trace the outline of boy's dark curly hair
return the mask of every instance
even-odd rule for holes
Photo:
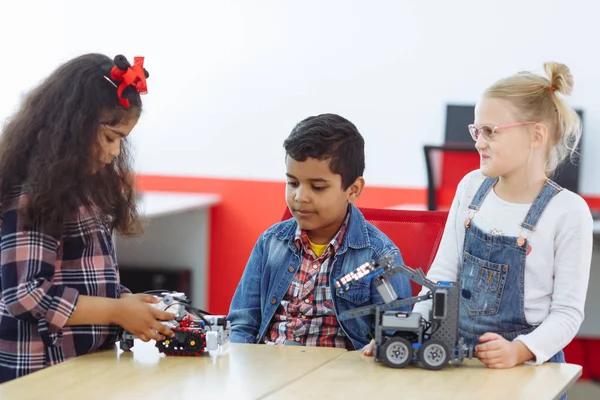
[[[287,155],[300,162],[305,161],[308,157],[320,160],[330,160],[329,167],[333,173],[341,175],[342,181],[342,189],[345,190],[363,175],[365,167],[364,140],[355,125],[346,119],[336,114],[322,114],[304,119],[295,126],[283,145]]]

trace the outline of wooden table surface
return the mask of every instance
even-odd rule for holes
[[[152,342],[144,343],[137,339],[131,352],[123,352],[117,348],[76,358],[52,367],[0,385],[0,400],[53,399],[80,399],[84,400],[103,399],[159,399],[168,400],[191,399],[256,399],[278,389],[346,352],[342,349],[284,346],[227,344],[223,354],[197,357],[167,357],[159,353]]]
[[[459,400],[476,399],[516,399],[539,400],[554,399],[570,387],[581,374],[581,367],[577,365],[547,363],[540,366],[521,365],[511,369],[497,370],[489,369],[477,360],[465,360],[461,366],[451,366],[439,371],[428,371],[417,365],[401,369],[393,369],[374,362],[373,358],[364,356],[359,351],[346,353],[266,397],[268,399],[307,399],[306,392],[308,387],[313,394],[321,393],[326,400],[341,399],[364,399],[373,400],[396,399],[424,400],[433,399],[455,399]]]
[[[554,399],[570,387],[581,374],[581,367],[577,365],[548,363],[541,366],[520,366],[505,370],[486,369],[478,360],[467,360],[459,367],[450,366],[440,371],[428,371],[419,366],[413,366],[403,369],[394,369],[375,363],[372,357],[363,356],[360,352],[349,352],[339,349],[308,347],[228,344],[220,353],[198,357],[167,357],[159,353],[152,342],[146,343],[137,340],[132,352],[123,352],[117,348],[80,357],[12,381],[0,386],[0,400],[55,399],[158,399],[171,400],[205,398],[228,399],[305,399],[317,396],[331,399],[369,399],[376,400],[394,398],[423,400],[432,399],[522,399],[535,400]]]

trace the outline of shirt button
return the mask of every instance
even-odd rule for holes
[[[276,304],[277,301],[276,298],[271,298],[270,302],[272,303],[270,304],[274,304],[272,305]]]
[[[314,264],[313,269],[317,270],[315,269],[318,269],[318,265],[315,265]]]
[[[289,272],[294,272],[295,268],[292,266],[291,265],[288,269]]]
[[[300,338],[298,337],[296,337],[295,340],[296,342],[300,342]]]
[[[310,303],[309,299],[305,299],[305,303],[308,303],[306,304]]]

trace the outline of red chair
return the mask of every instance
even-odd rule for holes
[[[427,273],[436,255],[442,236],[448,214],[446,211],[431,211],[361,208],[360,209],[366,219],[388,236],[396,245],[399,249],[405,264],[413,268],[420,268]],[[411,282],[414,296],[422,289],[418,284]],[[287,208],[281,220],[292,218]]]
[[[439,146],[429,145],[424,145],[424,151],[428,180],[428,210],[449,210],[455,194],[457,186],[464,176],[468,173],[480,167],[480,157],[473,143],[473,142],[463,144],[447,144]]]

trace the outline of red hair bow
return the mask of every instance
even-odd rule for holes
[[[122,97],[123,92],[126,87],[132,86],[141,94],[147,94],[146,77],[146,73],[143,67],[144,57],[134,57],[134,65],[130,66],[126,69],[120,69],[117,65],[113,66],[110,72],[110,78],[115,81],[121,81],[117,91],[120,103],[126,108],[129,108],[129,100]]]

